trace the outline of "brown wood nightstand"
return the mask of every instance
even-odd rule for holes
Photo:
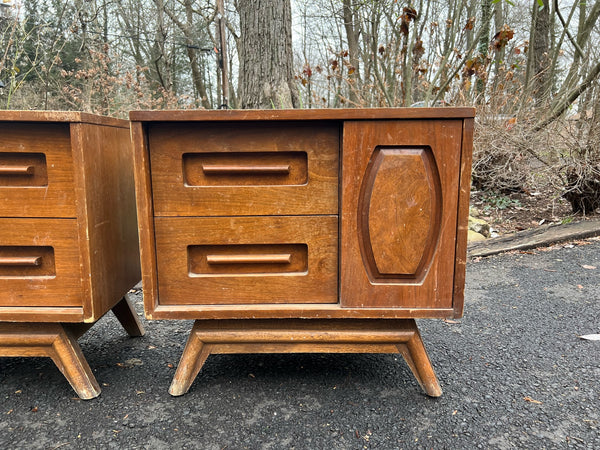
[[[2,111],[0,118],[0,356],[50,356],[81,398],[88,399],[99,395],[100,389],[76,340],[111,308],[130,336],[139,336],[145,333],[126,294],[141,279],[129,123],[125,121],[76,112],[46,112]]]
[[[253,111],[131,111],[145,306],[149,319],[197,319],[169,392],[176,396],[186,392],[209,354],[249,352],[401,352],[429,396],[442,394],[415,323],[414,318],[447,318],[462,316],[474,108],[390,109]]]

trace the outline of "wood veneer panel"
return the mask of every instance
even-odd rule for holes
[[[297,303],[337,303],[337,216],[302,217],[296,216],[263,217],[175,218],[156,218],[155,223],[159,300],[160,305],[246,304]],[[227,255],[238,260],[216,268],[208,268],[205,259],[207,255]],[[262,261],[248,263],[243,257],[261,257]],[[282,263],[280,257],[290,255],[290,263]]]
[[[0,171],[0,217],[76,217],[75,207],[73,173],[73,164],[71,152],[69,128],[67,124],[23,123],[4,122],[5,114],[0,112],[0,166],[5,169]],[[29,168],[29,174],[16,174],[15,170],[21,168]]]
[[[92,300],[86,303],[86,321],[95,321],[115,305],[141,278],[137,226],[131,145],[129,128],[84,124],[72,124],[74,162],[77,169],[76,173],[78,204],[80,220],[80,234],[84,259],[84,273],[89,274],[85,279],[86,297]]]
[[[463,126],[460,179],[456,248],[454,283],[454,318],[462,317],[463,314],[467,251],[468,222],[471,178],[474,123],[474,119],[465,119]]]
[[[362,122],[350,121],[344,122],[342,176],[341,255],[341,306],[348,307],[452,308],[456,225],[457,216],[462,130],[462,120],[416,121],[405,120],[401,121]],[[382,243],[388,242],[395,252],[404,252],[427,264],[411,262],[410,266],[415,268],[415,274],[402,274],[403,263],[402,255],[383,255],[385,247]],[[421,239],[420,232],[411,225],[413,214],[411,207],[423,214],[429,226],[421,232],[428,237],[417,248],[413,248],[411,241]],[[392,149],[387,168],[384,160],[379,167],[372,168],[378,161],[372,156],[382,148]],[[379,262],[384,272],[396,272],[380,276],[374,273],[372,260],[389,260],[389,266]],[[430,154],[431,162],[424,158],[420,164],[416,152],[411,158],[409,149],[416,148]],[[371,196],[373,189],[386,197],[386,202]],[[368,176],[370,170],[386,170],[380,174]],[[405,148],[404,157],[392,154]],[[378,176],[387,187],[377,186]],[[425,190],[418,188],[419,183],[427,185]],[[380,254],[372,257],[373,251]],[[387,207],[376,208],[380,204]]]
[[[251,123],[225,124],[182,123],[152,124],[148,125],[148,141],[151,163],[153,204],[155,216],[285,215],[308,214],[337,214],[338,208],[339,125],[334,124],[278,123]],[[216,167],[223,170],[205,170]]]
[[[132,122],[131,131],[133,146],[134,174],[137,212],[139,227],[139,240],[144,302],[145,313],[150,319],[158,303],[158,289],[156,259],[156,252],[154,232],[154,215],[152,203],[152,190],[150,174],[150,156],[148,152],[148,143],[144,125],[138,122]]]

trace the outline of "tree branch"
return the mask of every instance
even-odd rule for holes
[[[568,94],[565,99],[553,108],[551,114],[547,118],[540,122],[535,126],[534,130],[538,131],[545,127],[557,118],[584,92],[588,89],[600,73],[600,62],[598,62],[592,69],[588,75],[579,86],[572,89]]]

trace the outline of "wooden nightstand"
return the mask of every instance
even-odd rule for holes
[[[131,113],[146,316],[158,319],[197,319],[170,389],[173,395],[185,394],[210,353],[265,352],[401,352],[428,395],[436,396],[442,393],[413,319],[458,317],[462,316],[474,109],[470,108],[258,111],[172,111]]]
[[[76,340],[111,308],[130,336],[140,336],[145,332],[125,294],[140,280],[139,252],[129,125],[126,121],[73,112],[38,112],[2,111],[0,118],[0,356],[50,356],[81,398],[88,399],[99,395],[100,389]]]

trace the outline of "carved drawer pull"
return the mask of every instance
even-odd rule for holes
[[[290,174],[290,165],[211,165],[206,164],[202,166],[203,172],[208,175],[248,175],[257,174],[280,175]]]
[[[0,266],[40,266],[42,263],[42,256],[32,256],[30,257],[0,257]]]
[[[291,254],[256,254],[254,255],[207,255],[206,258],[208,264],[289,264],[291,261]]]
[[[16,166],[0,165],[0,175],[34,175],[34,166],[29,165],[21,166]]]

